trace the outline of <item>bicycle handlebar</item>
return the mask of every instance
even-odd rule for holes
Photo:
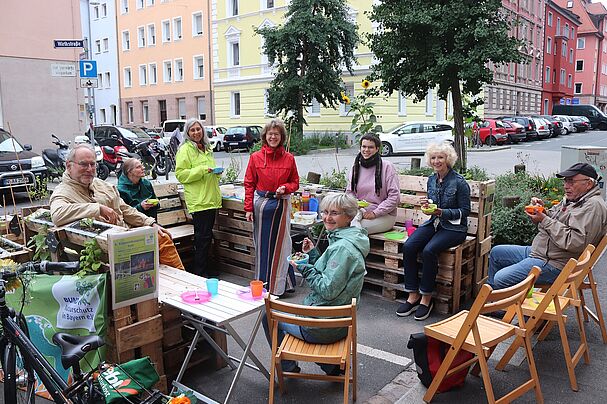
[[[22,273],[29,271],[45,274],[56,272],[64,274],[75,274],[79,269],[79,261],[65,262],[59,262],[42,261],[38,262],[29,262],[21,264],[18,267],[15,271],[0,271],[0,280],[7,280],[17,276]]]

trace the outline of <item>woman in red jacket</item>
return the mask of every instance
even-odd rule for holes
[[[253,235],[256,255],[256,278],[266,282],[268,290],[271,294],[280,296],[287,290],[293,289],[295,285],[294,273],[287,260],[292,250],[290,231],[291,206],[290,195],[299,188],[299,178],[294,157],[285,150],[286,131],[283,122],[278,119],[274,119],[265,125],[261,135],[262,145],[261,150],[254,153],[250,157],[244,181],[245,189],[245,208],[247,220],[254,222],[254,231]]]

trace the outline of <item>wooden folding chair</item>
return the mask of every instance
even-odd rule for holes
[[[596,282],[593,275],[593,271],[596,263],[607,247],[607,235],[601,239],[590,259],[590,269],[587,277],[580,286],[580,297],[583,309],[584,321],[588,322],[590,318],[599,325],[601,332],[603,344],[607,344],[607,330],[599,299]],[[584,293],[587,288],[591,290],[592,297],[594,302],[595,312],[590,309],[585,302]]]
[[[423,398],[424,402],[430,402],[436,393],[444,378],[462,370],[477,362],[481,371],[487,398],[489,403],[495,403],[510,402],[530,390],[534,390],[537,403],[542,403],[543,399],[538,376],[531,348],[529,334],[526,330],[525,320],[522,313],[522,304],[528,291],[532,286],[540,272],[539,268],[533,268],[525,280],[509,288],[494,291],[489,285],[483,285],[472,306],[470,311],[462,311],[447,319],[425,327],[425,334],[446,343],[451,346],[432,382]],[[520,336],[524,342],[531,378],[501,398],[496,401],[489,375],[487,360],[493,347],[515,335]],[[518,315],[519,325],[513,325],[481,314],[506,309],[511,309]],[[463,349],[476,355],[475,357],[451,369],[450,368],[458,352]]]
[[[284,377],[316,380],[339,381],[344,383],[344,404],[348,403],[349,395],[349,386],[352,382],[352,399],[356,402],[357,384],[357,372],[356,307],[356,299],[352,299],[351,305],[337,306],[305,306],[276,301],[266,298],[265,302],[267,319],[271,331],[272,345],[271,374],[269,392],[269,403],[274,403],[274,389],[275,377],[277,373],[280,392],[284,394]],[[348,328],[348,333],[345,339],[330,344],[318,344],[308,343],[287,333],[279,347],[278,342],[278,322],[288,323],[306,327],[327,328]],[[339,376],[332,376],[321,374],[283,372],[281,366],[281,360],[294,360],[338,365],[346,374]]]
[[[547,292],[533,292],[532,297],[526,298],[522,307],[523,314],[529,317],[526,326],[532,335],[536,328],[545,321],[537,340],[544,340],[554,325],[558,325],[566,365],[572,390],[577,391],[578,387],[575,372],[575,368],[582,357],[587,364],[590,360],[584,325],[582,321],[582,310],[578,287],[588,274],[591,254],[596,248],[590,243],[580,257],[578,261],[572,258],[568,262]],[[580,345],[572,357],[566,331],[565,323],[567,316],[562,312],[570,307],[575,309],[580,337]],[[496,368],[502,370],[523,342],[521,338],[516,338],[499,362]],[[511,322],[515,315],[510,309],[504,317],[502,321]]]

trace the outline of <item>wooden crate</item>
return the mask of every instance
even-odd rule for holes
[[[23,245],[11,240],[4,237],[0,237],[0,259],[9,259],[15,262],[20,263],[24,263],[30,261],[33,255],[33,251]],[[5,248],[16,249],[20,249],[17,251],[9,251]]]

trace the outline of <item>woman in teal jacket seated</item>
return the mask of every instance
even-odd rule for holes
[[[323,199],[320,206],[322,218],[326,229],[329,243],[327,250],[321,256],[310,239],[306,238],[303,243],[302,251],[309,254],[309,264],[296,265],[292,260],[291,265],[295,266],[302,274],[312,290],[302,303],[309,306],[335,306],[351,304],[352,298],[360,299],[365,272],[365,260],[370,248],[366,229],[350,226],[351,222],[358,212],[357,200],[343,192],[338,194],[330,194]],[[347,336],[347,328],[325,329],[302,327],[285,323],[279,323],[278,339],[280,344],[286,333],[310,343],[333,343]],[[282,361],[282,371],[299,372],[300,369],[295,361]],[[321,368],[329,375],[342,374],[338,365],[320,364]],[[270,344],[271,339],[267,320],[264,316],[263,324],[267,339]]]
[[[149,180],[145,179],[145,170],[141,161],[135,158],[130,158],[125,161],[122,169],[123,173],[119,178],[117,187],[121,197],[127,204],[135,208],[139,211],[150,217],[157,218],[158,204],[148,203],[148,199],[157,199],[152,185]]]

